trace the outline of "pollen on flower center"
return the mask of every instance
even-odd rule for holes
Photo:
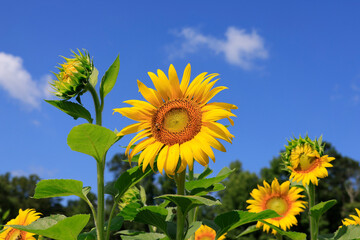
[[[185,109],[181,108],[178,109],[174,108],[165,114],[164,123],[164,128],[170,132],[180,132],[184,130],[187,127],[189,119],[187,111]]]
[[[286,213],[288,209],[288,204],[286,200],[280,197],[274,197],[270,199],[266,202],[266,209],[270,209],[275,211],[276,212],[280,215],[282,215]]]
[[[182,143],[190,140],[200,132],[202,123],[202,114],[200,109],[195,102],[185,99],[177,99],[164,103],[157,111],[152,120],[152,132],[155,138],[159,141],[163,143],[168,145],[172,145],[177,143],[181,144]]]

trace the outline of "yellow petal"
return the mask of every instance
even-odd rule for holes
[[[117,136],[121,136],[134,133],[151,127],[150,123],[145,122],[142,122],[138,123],[132,124],[122,129],[117,135]]]
[[[167,174],[168,175],[174,175],[179,159],[179,144],[175,144],[171,146],[170,145],[168,152],[168,157],[165,166],[165,171]]]
[[[171,88],[173,98],[181,98],[183,96],[181,91],[180,89],[180,85],[178,77],[175,69],[173,65],[171,64],[169,68],[169,80]]]
[[[191,65],[189,64],[188,63],[184,71],[182,79],[180,86],[180,88],[183,94],[184,95],[187,89],[188,85],[190,81],[191,69]]]
[[[163,102],[159,93],[152,89],[147,87],[147,86],[140,81],[139,80],[137,81],[138,85],[139,91],[148,102],[157,107],[161,106]]]
[[[157,167],[160,174],[163,174],[164,164],[165,166],[168,155],[169,146],[167,145],[165,145],[163,149],[160,152],[158,156],[157,163]]]

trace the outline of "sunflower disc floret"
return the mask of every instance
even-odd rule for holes
[[[280,185],[277,179],[274,179],[270,186],[266,181],[263,182],[263,186],[259,186],[250,193],[253,199],[247,200],[247,202],[249,205],[247,208],[249,212],[259,213],[265,210],[269,209],[273,210],[281,216],[276,218],[266,219],[265,221],[282,229],[285,231],[293,225],[297,225],[297,220],[295,216],[303,212],[306,206],[306,202],[298,199],[305,196],[299,194],[303,191],[301,188],[294,187],[290,188],[290,181],[286,181]],[[269,226],[258,221],[256,226],[259,228],[262,227],[264,231],[269,232],[270,228]],[[272,234],[276,234],[276,230],[272,230]]]
[[[310,184],[310,182],[313,184],[318,185],[318,179],[328,176],[328,172],[326,168],[334,166],[330,162],[336,159],[332,157],[328,157],[328,155],[323,155],[324,151],[324,146],[321,142],[321,138],[319,139],[312,140],[307,136],[302,139],[300,135],[299,139],[292,139],[287,143],[289,143],[284,154],[283,153],[283,158],[284,162],[291,174],[290,179],[296,182],[301,182],[305,186]]]
[[[153,168],[157,156],[157,168],[161,174],[165,169],[166,174],[171,175],[184,171],[188,165],[192,169],[194,159],[204,166],[208,165],[210,157],[215,162],[215,157],[212,148],[222,151],[226,151],[224,146],[216,139],[221,139],[231,143],[234,136],[229,131],[226,127],[217,121],[226,118],[233,124],[231,117],[236,117],[230,110],[238,108],[232,104],[218,102],[208,103],[215,95],[227,87],[213,87],[218,80],[212,80],[219,75],[203,73],[197,76],[190,83],[190,76],[191,68],[189,63],[184,71],[181,83],[174,67],[170,64],[168,77],[163,71],[158,70],[157,75],[151,72],[148,73],[156,89],[149,88],[143,83],[138,81],[139,91],[147,101],[135,100],[124,101],[133,107],[118,108],[113,110],[137,122],[122,129],[118,135],[121,136],[138,132],[136,136],[131,140],[126,150],[125,154],[129,156],[130,161],[136,154],[140,153],[138,162],[144,169],[149,165]],[[133,145],[139,141],[134,148],[130,151]]]
[[[78,54],[72,51],[73,55],[74,53],[73,58],[67,58],[63,57],[66,61],[58,67],[60,73],[54,73],[57,79],[52,81],[51,85],[54,91],[54,95],[62,99],[67,100],[78,95],[83,94],[86,90],[86,86],[89,82],[89,78],[93,70],[93,62],[90,58],[90,54],[86,51],[82,52],[78,49]]]

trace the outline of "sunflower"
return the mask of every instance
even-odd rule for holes
[[[139,91],[147,101],[129,100],[124,102],[134,107],[117,108],[113,111],[139,122],[126,127],[119,132],[118,136],[138,132],[128,145],[125,154],[129,156],[129,162],[136,154],[140,153],[138,163],[142,165],[144,171],[149,164],[153,168],[157,154],[157,167],[160,173],[164,171],[169,175],[182,172],[188,166],[192,170],[194,159],[204,166],[208,165],[209,157],[215,162],[215,157],[211,147],[226,152],[225,147],[216,139],[221,139],[231,143],[234,136],[229,131],[226,127],[217,121],[226,118],[233,124],[231,117],[236,117],[230,110],[238,108],[234,105],[220,102],[208,103],[216,94],[227,88],[222,86],[213,88],[218,79],[213,80],[218,74],[208,74],[204,72],[197,76],[190,82],[191,67],[189,63],[185,68],[181,83],[174,67],[169,65],[169,79],[162,70],[158,70],[158,75],[151,72],[148,73],[156,89],[149,88],[138,80]],[[130,152],[131,146],[140,141]]]
[[[357,217],[356,215],[351,215],[349,216],[353,218],[352,219],[346,218],[343,220],[342,221],[342,222],[344,226],[353,225],[360,225],[360,210],[356,208],[355,209],[357,213]]]
[[[303,211],[306,206],[304,201],[298,200],[300,198],[305,196],[299,195],[303,190],[299,188],[294,187],[290,188],[290,181],[286,181],[280,185],[277,179],[275,178],[270,186],[265,180],[263,183],[263,187],[258,185],[258,189],[255,189],[249,194],[254,198],[246,201],[250,204],[247,208],[249,210],[247,211],[257,213],[269,209],[273,210],[282,216],[276,218],[266,219],[265,221],[278,227],[279,227],[285,231],[293,225],[297,225],[297,220],[294,216],[299,214]],[[264,225],[262,222],[258,222],[256,226],[259,227],[263,226],[263,231],[269,232],[270,228],[268,225]],[[272,230],[272,234],[276,234],[276,230]]]
[[[216,234],[215,230],[211,228],[206,225],[201,225],[201,226],[195,233],[195,240],[215,240]],[[224,240],[226,233],[218,238],[220,240]]]
[[[21,208],[19,211],[19,215],[14,219],[13,219],[6,223],[6,225],[21,225],[25,226],[28,225],[36,220],[40,217],[40,213],[38,213],[33,209],[26,209],[24,212]],[[35,240],[34,236],[35,234],[30,233],[16,229],[9,227],[4,227],[5,231],[0,234],[0,240]]]
[[[296,182],[301,182],[305,187],[311,183],[317,185],[318,185],[318,179],[328,176],[328,172],[326,168],[334,166],[330,162],[334,160],[335,158],[324,155],[324,144],[322,144],[322,136],[318,139],[312,140],[307,136],[303,139],[301,136],[297,139],[295,138],[288,141],[288,145],[284,147],[287,149],[282,155],[284,163],[289,171],[291,172],[290,179]]]

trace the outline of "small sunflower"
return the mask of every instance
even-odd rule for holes
[[[236,117],[230,110],[237,109],[236,105],[219,102],[208,103],[215,95],[227,87],[213,87],[218,79],[213,80],[218,74],[209,74],[205,72],[197,76],[190,83],[190,76],[191,68],[189,63],[184,71],[181,83],[172,64],[169,68],[169,78],[159,69],[157,75],[151,72],[148,73],[155,87],[155,91],[138,80],[139,91],[147,101],[129,100],[124,102],[134,107],[118,108],[113,111],[139,122],[128,126],[120,131],[119,136],[139,132],[130,142],[125,152],[131,162],[132,157],[141,152],[138,163],[143,165],[144,170],[149,164],[153,168],[154,162],[157,155],[157,168],[161,174],[165,169],[166,174],[171,175],[184,171],[188,165],[193,170],[193,159],[205,166],[209,164],[209,157],[215,162],[215,157],[211,147],[226,152],[225,147],[216,139],[221,139],[231,143],[234,136],[229,131],[226,127],[217,121],[226,118],[233,124],[231,117]],[[131,146],[141,140],[132,150],[129,155]]]
[[[342,222],[344,226],[353,225],[360,225],[360,210],[356,208],[355,208],[357,215],[358,216],[354,215],[350,215],[350,217],[353,219],[346,218],[343,220],[342,221]]]
[[[195,233],[195,240],[215,240],[216,234],[215,230],[211,228],[206,225],[201,225],[201,226]],[[226,233],[218,238],[220,240],[224,240]]]
[[[321,139],[320,141],[316,139],[313,141],[307,137],[303,139],[300,137],[299,139],[295,139],[289,142],[289,146],[286,146],[285,161],[287,167],[291,172],[290,179],[296,182],[300,182],[301,181],[304,186],[309,185],[310,181],[313,184],[318,185],[318,179],[328,176],[328,172],[326,168],[334,166],[330,162],[334,160],[335,158],[325,155],[321,156],[323,153],[323,145],[321,145]]]
[[[286,181],[280,185],[277,179],[274,179],[271,186],[265,181],[263,183],[263,187],[258,185],[258,189],[255,189],[249,194],[254,198],[246,201],[250,204],[247,208],[249,212],[257,213],[269,209],[273,210],[282,216],[276,218],[266,219],[265,221],[278,227],[279,227],[285,231],[293,225],[297,225],[297,220],[295,216],[299,214],[304,210],[306,202],[297,199],[305,196],[299,194],[304,190],[294,187],[290,188],[290,181]],[[268,225],[264,225],[262,222],[258,222],[256,226],[259,227],[263,226],[263,231],[269,232],[270,228]],[[272,234],[276,234],[276,230],[272,230]]]
[[[13,219],[6,223],[6,225],[21,225],[25,226],[28,225],[33,222],[39,218],[41,213],[37,213],[34,209],[28,209],[24,210],[24,212],[21,208],[19,211],[19,215],[14,219]],[[34,234],[23,231],[9,227],[4,226],[5,231],[1,233],[0,234],[0,240],[35,240]]]
[[[79,49],[79,54],[74,53],[73,58],[68,58],[62,57],[67,61],[61,65],[57,68],[61,71],[58,74],[54,73],[57,79],[50,83],[53,89],[55,90],[54,95],[62,99],[67,100],[80,94],[81,95],[86,91],[85,88],[88,83],[88,80],[93,70],[93,63],[88,52],[84,51],[83,54]]]

